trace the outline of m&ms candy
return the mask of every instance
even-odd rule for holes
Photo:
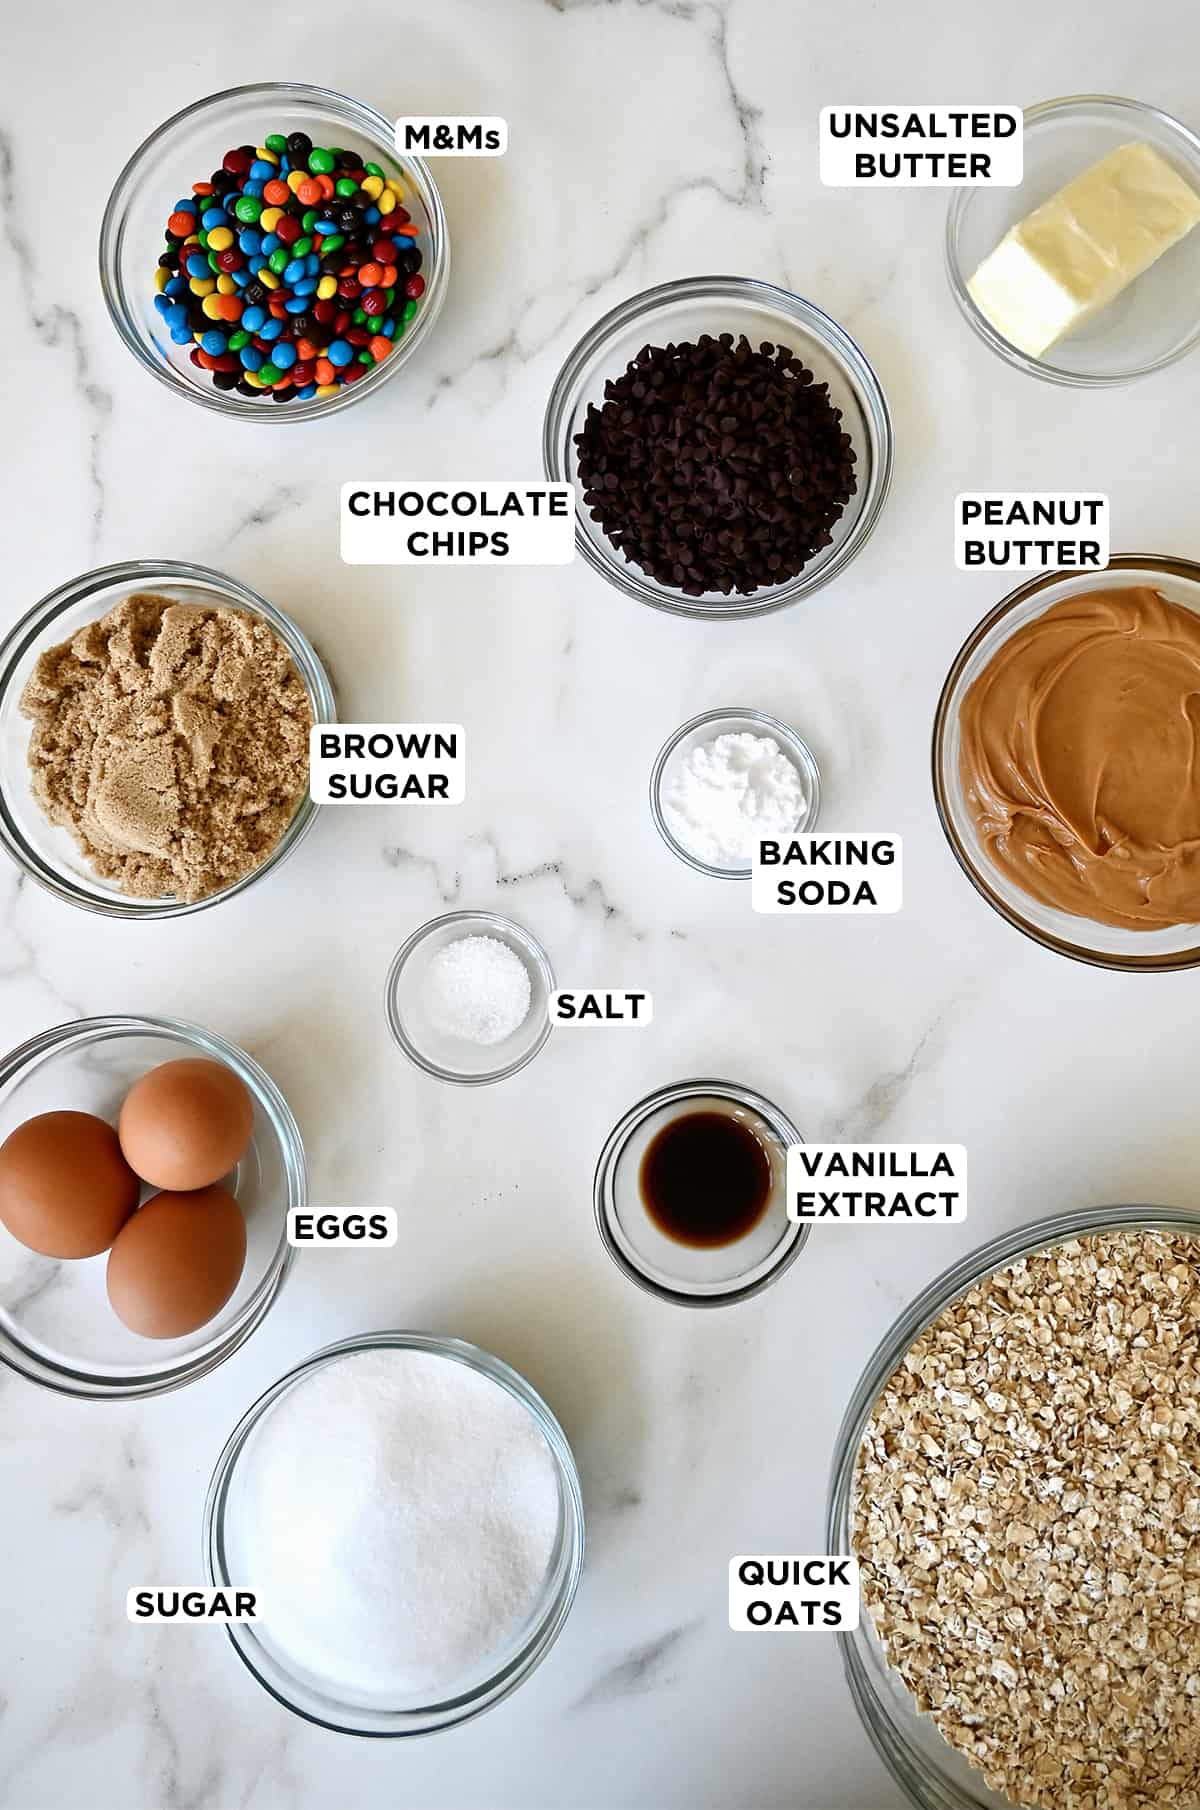
[[[378,165],[347,149],[314,145],[307,133],[266,133],[259,144],[231,146],[209,178],[193,182],[191,196],[175,201],[166,218],[163,250],[153,274],[155,307],[173,344],[188,351],[189,373],[248,400],[326,399],[363,378],[395,349],[425,290],[419,233],[404,205],[404,189]]]

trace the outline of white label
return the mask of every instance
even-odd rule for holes
[[[131,1622],[152,1623],[212,1621],[221,1623],[259,1620],[257,1593],[250,1590],[215,1587],[196,1588],[182,1587],[133,1587],[126,1594],[126,1615]]]
[[[733,1631],[852,1631],[858,1627],[860,1607],[858,1560],[851,1556],[798,1555],[743,1555],[732,1558],[729,1565],[729,1625]]]
[[[501,481],[470,483],[420,481],[398,484],[367,482],[346,482],[341,490],[341,555],[344,563],[371,565],[491,564],[542,565],[571,563],[575,549],[575,496],[572,484],[511,484]]]
[[[506,152],[508,145],[507,121],[498,117],[444,117],[404,116],[397,120],[395,140],[397,153],[402,156],[414,154],[448,156],[499,156]]]
[[[465,731],[458,724],[335,723],[314,725],[310,732],[309,790],[315,804],[351,801],[438,800],[452,804],[464,802],[466,785]]]
[[[958,187],[988,185],[1015,187],[1023,181],[1023,113],[1018,107],[961,107],[912,104],[885,106],[832,106],[821,109],[819,139],[819,177],[826,186]]]
[[[792,1221],[893,1222],[961,1222],[967,1214],[967,1152],[963,1145],[875,1143],[809,1143],[789,1147],[787,1154],[787,1212]]]
[[[398,1238],[398,1216],[395,1208],[374,1209],[369,1212],[301,1209],[288,1210],[286,1225],[288,1243],[295,1247],[319,1245],[324,1248],[361,1248],[365,1243],[386,1249],[395,1246]]]
[[[895,913],[902,908],[902,842],[899,836],[855,834],[831,835],[809,832],[786,839],[763,838],[752,865],[751,901],[754,911],[765,913]]]
[[[653,1016],[652,995],[647,991],[559,989],[551,994],[550,1013],[553,1023],[565,1026],[625,1026],[650,1024]]]
[[[960,493],[955,500],[954,554],[957,568],[964,571],[999,569],[1104,569],[1110,557],[1110,500],[1102,493],[1030,492]]]

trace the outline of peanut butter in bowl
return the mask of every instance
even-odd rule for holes
[[[959,711],[959,770],[968,811],[990,862],[1041,905],[1125,931],[1157,931],[1200,922],[1200,616],[1144,583],[1068,596],[1016,630],[995,652],[967,690]]]

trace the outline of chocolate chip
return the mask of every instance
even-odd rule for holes
[[[816,552],[832,543],[832,530],[856,489],[854,448],[827,391],[788,349],[723,334],[661,347],[644,346],[620,377],[605,383],[603,404],[589,406],[584,428],[575,438],[584,504],[613,545],[658,582],[691,596],[743,594],[796,577]]]

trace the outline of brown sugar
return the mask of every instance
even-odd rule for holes
[[[21,712],[33,722],[28,757],[34,794],[53,823],[67,829],[98,875],[131,896],[194,902],[229,886],[266,860],[280,841],[307,786],[311,709],[303,682],[287,649],[266,622],[231,608],[185,604],[139,592],[40,657],[22,693]]]

